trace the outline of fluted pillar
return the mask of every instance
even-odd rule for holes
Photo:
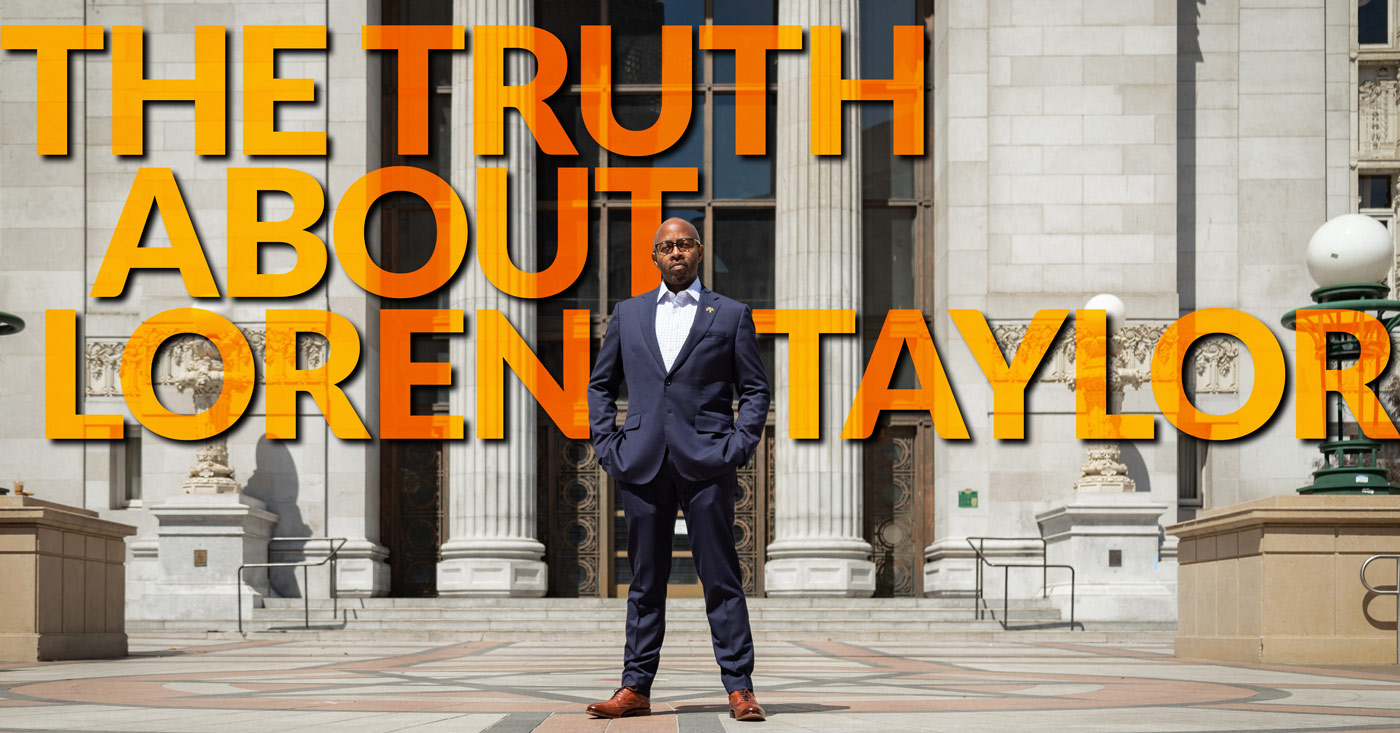
[[[775,541],[769,546],[765,582],[767,593],[774,596],[870,596],[874,590],[874,564],[870,561],[871,545],[862,538],[863,500],[862,443],[838,439],[847,411],[856,392],[862,367],[861,343],[854,337],[827,337],[823,343],[821,365],[821,440],[791,440],[787,434],[788,352],[786,339],[777,340],[776,390],[777,410]],[[776,244],[776,308],[860,310],[862,278],[862,201],[858,110],[854,104],[843,108],[844,148],[842,156],[813,157],[810,146],[809,60],[806,54],[782,54],[778,58]],[[855,40],[859,17],[857,0],[785,0],[779,4],[779,24],[803,26],[834,25],[844,29],[844,54],[848,79],[859,75]]]
[[[481,440],[474,432],[477,380],[475,372],[475,314],[480,309],[498,310],[534,348],[535,314],[533,302],[504,295],[486,280],[476,262],[477,243],[473,241],[463,273],[451,284],[450,307],[464,309],[468,320],[467,337],[452,340],[451,359],[458,375],[451,399],[452,414],[468,416],[467,440],[450,442],[448,466],[448,531],[438,569],[438,592],[445,596],[543,596],[548,588],[543,546],[536,538],[537,446],[535,401],[517,378],[505,379],[505,439]],[[506,116],[505,156],[477,156],[473,150],[473,60],[470,52],[455,55],[453,68],[451,182],[469,209],[474,234],[481,230],[476,200],[476,167],[505,167],[509,172],[509,230],[512,260],[523,269],[533,269],[536,233],[535,159],[533,137],[518,116]],[[455,0],[454,23],[471,28],[477,25],[533,25],[533,0]],[[523,83],[534,76],[534,61],[527,53],[507,56],[507,83]]]

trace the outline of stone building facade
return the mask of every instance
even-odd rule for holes
[[[548,264],[555,248],[559,167],[695,166],[699,191],[667,195],[665,211],[693,220],[707,245],[704,284],[760,308],[855,308],[860,335],[823,344],[822,440],[786,437],[788,353],[785,339],[762,338],[776,394],[764,447],[742,471],[737,527],[748,590],[759,595],[924,596],[972,589],[972,536],[1028,538],[999,546],[998,556],[1031,558],[1043,533],[1039,517],[1074,500],[1085,447],[1075,439],[1069,351],[1057,349],[1028,399],[1027,440],[997,441],[991,435],[991,389],[947,315],[948,308],[979,309],[1011,354],[1035,311],[1078,307],[1105,291],[1127,304],[1119,332],[1124,373],[1140,370],[1160,330],[1184,312],[1228,306],[1256,315],[1292,353],[1281,314],[1309,301],[1303,253],[1310,233],[1328,217],[1359,210],[1392,222],[1399,165],[1397,0],[562,0],[162,3],[155,2],[6,1],[3,24],[98,24],[108,29],[106,51],[73,55],[68,155],[34,155],[34,54],[0,55],[0,309],[19,313],[31,327],[0,343],[0,482],[18,479],[40,496],[95,510],[139,527],[129,544],[129,618],[179,615],[178,604],[157,602],[169,583],[158,509],[178,502],[200,445],[164,440],[131,422],[117,378],[124,339],[150,315],[192,303],[174,273],[145,272],[118,299],[87,298],[138,167],[173,169],[217,279],[223,282],[226,168],[280,165],[310,172],[324,187],[328,210],[366,172],[389,164],[432,170],[453,184],[472,218],[478,165],[509,167],[509,228],[515,262]],[[343,441],[332,436],[308,399],[295,441],[267,440],[258,399],[226,438],[240,492],[265,506],[276,538],[344,538],[335,578],[274,572],[255,592],[323,596],[624,596],[628,574],[620,510],[586,443],[563,437],[516,379],[508,379],[506,441]],[[892,26],[922,25],[926,40],[926,154],[893,156],[888,103],[847,104],[843,156],[810,156],[807,51],[774,53],[768,76],[767,157],[735,155],[733,58],[695,51],[693,122],[673,149],[648,161],[607,153],[589,138],[579,111],[578,28],[612,25],[616,118],[629,128],[648,126],[659,109],[662,24],[841,25],[847,77],[889,78]],[[550,104],[580,151],[576,158],[541,154],[518,117],[509,118],[505,156],[478,156],[473,151],[470,52],[434,53],[428,156],[398,156],[392,54],[361,50],[360,26],[373,24],[535,25],[553,32],[576,62]],[[566,307],[590,310],[595,344],[613,304],[629,295],[630,200],[626,194],[591,192],[586,274],[567,292],[537,304],[500,294],[470,260],[443,291],[410,302],[381,302],[354,285],[333,259],[327,279],[295,300],[271,307],[324,308],[347,317],[361,330],[363,363],[346,391],[368,425],[377,420],[377,353],[380,308],[499,309],[558,374],[561,313]],[[1294,438],[1292,404],[1249,439],[1215,445],[1181,437],[1159,415],[1155,439],[1121,446],[1140,503],[1165,526],[1202,508],[1291,492],[1312,470],[1312,449]],[[196,25],[228,27],[228,155],[201,157],[189,103],[148,105],[141,157],[112,155],[111,27],[145,28],[146,76],[192,77]],[[939,439],[929,414],[889,413],[866,442],[836,439],[884,315],[890,308],[924,312],[972,435],[971,441]],[[279,129],[328,131],[330,155],[300,158],[250,158],[241,153],[241,27],[261,23],[329,26],[329,50],[281,52],[278,76],[316,80],[316,102],[281,106]],[[124,441],[50,442],[43,437],[44,309],[76,309],[81,410],[128,415]],[[388,196],[375,210],[366,232],[386,268],[414,269],[432,241],[431,212],[420,199]],[[1229,412],[1247,396],[1253,377],[1247,351],[1216,339],[1194,355],[1194,394],[1203,410]],[[418,359],[451,361],[453,387],[414,392],[415,410],[470,416],[476,404],[473,333],[422,341]],[[268,303],[239,301],[225,307],[256,347]],[[1175,548],[1165,538],[1139,580],[1171,589]],[[295,561],[324,555],[326,543],[273,541],[269,559]],[[179,365],[158,364],[167,404],[192,409],[192,396],[177,389]],[[698,592],[685,543],[678,545],[672,592]],[[1123,411],[1156,412],[1147,387],[1125,389]],[[286,269],[287,249],[269,247],[264,267]],[[509,79],[533,72],[525,57],[510,57]],[[288,213],[286,201],[269,199],[265,218]],[[899,386],[913,387],[912,365],[896,374]],[[306,359],[324,358],[323,345],[305,343]],[[169,241],[153,223],[146,243]]]

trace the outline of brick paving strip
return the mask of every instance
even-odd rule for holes
[[[621,644],[526,642],[411,643],[302,640],[292,633],[285,639],[238,641],[132,637],[133,656],[120,660],[0,666],[0,730],[286,731],[313,729],[372,731],[579,731],[695,733],[756,729],[731,721],[708,644],[680,641],[667,644],[653,694],[653,716],[615,721],[590,719],[583,707],[610,694],[621,666]],[[1400,667],[1352,669],[1223,664],[1174,658],[1163,644],[1088,644],[1071,641],[861,643],[830,641],[761,643],[755,682],[770,719],[760,730],[884,731],[981,730],[1389,730],[1400,729]]]

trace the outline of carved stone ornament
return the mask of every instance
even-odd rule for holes
[[[1358,69],[1358,101],[1359,110],[1358,151],[1361,159],[1393,159],[1400,156],[1400,132],[1397,128],[1397,105],[1400,101],[1400,96],[1397,92],[1396,66],[1392,63],[1380,64],[1361,64]]]
[[[1238,391],[1237,370],[1239,343],[1235,339],[1222,335],[1210,335],[1197,340],[1192,348],[1192,366],[1186,374],[1194,394],[1219,394],[1234,393]],[[1149,380],[1151,359],[1157,343],[1169,324],[1132,323],[1114,329],[1111,350],[1114,377],[1119,389],[1128,386],[1137,387]],[[1039,372],[1040,382],[1075,385],[1075,331],[1072,323],[1061,329],[1045,358],[1046,362]],[[1005,358],[1009,361],[1015,354],[1028,331],[1028,323],[1001,323],[993,326],[993,334]]]
[[[1075,491],[1083,493],[1123,493],[1135,491],[1135,483],[1127,474],[1127,467],[1121,460],[1121,449],[1116,441],[1109,442],[1090,442],[1087,448],[1087,459],[1081,468],[1081,474],[1075,484]]]
[[[89,397],[121,397],[120,366],[126,342],[110,339],[89,339],[85,345],[85,394]],[[298,366],[303,369],[315,369],[325,364],[330,344],[318,334],[301,334],[298,340]],[[181,342],[199,339],[189,336],[172,339],[162,348],[153,368],[153,382],[161,386],[176,386],[176,378],[172,371],[172,359]],[[264,381],[263,365],[265,356],[266,334],[265,329],[241,328],[252,350],[260,384]]]
[[[197,414],[212,409],[223,387],[224,375],[220,355],[216,347],[206,339],[191,337],[176,338],[171,345],[170,379],[179,392],[191,391]],[[197,453],[196,460],[182,486],[182,492],[188,494],[218,494],[239,492],[239,486],[229,463],[226,436],[221,433],[202,444]]]
[[[182,393],[190,391],[196,413],[207,411],[214,405],[223,387],[222,361],[216,347],[206,339],[188,334],[169,339],[157,353],[153,368],[153,382],[157,385],[171,387]],[[182,485],[182,492],[188,494],[212,494],[235,493],[241,490],[230,462],[226,438],[221,434],[201,444],[187,478]],[[107,339],[93,339],[85,343],[86,391],[88,397],[122,397],[120,373],[125,342]],[[314,369],[326,364],[329,343],[317,334],[300,334],[297,345],[299,369]],[[266,351],[266,330],[257,328],[242,328],[242,332],[253,353],[259,383],[264,381],[263,365]]]
[[[1119,412],[1127,387],[1138,389],[1150,383],[1152,358],[1158,342],[1168,327],[1167,323],[1135,323],[1114,328],[1108,349],[1109,367],[1106,401],[1112,412]],[[1086,458],[1075,484],[1076,493],[1127,493],[1137,490],[1122,459],[1118,441],[1092,441],[1086,443]],[[1223,336],[1198,341],[1194,349],[1194,362],[1186,375],[1210,391],[1223,391],[1226,385],[1233,392],[1238,346]],[[1047,353],[1048,364],[1041,370],[1041,381],[1064,384],[1073,390],[1076,386],[1075,361],[1075,331],[1072,325],[1062,329]],[[1028,324],[999,324],[992,329],[1006,360],[1010,361],[1028,332]]]

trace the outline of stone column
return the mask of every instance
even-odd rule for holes
[[[381,166],[379,135],[366,132],[379,129],[380,54],[360,51],[361,25],[377,23],[381,9],[379,1],[330,0],[326,10],[333,53],[328,54],[328,94],[337,112],[328,115],[327,127],[334,153],[326,167],[327,201],[340,201],[348,188],[363,175]],[[387,596],[391,582],[387,550],[380,542],[380,441],[339,440],[323,425],[325,448],[325,490],[326,536],[347,538],[336,563],[335,589],[341,597]],[[325,308],[348,318],[360,332],[362,341],[361,368],[341,385],[371,432],[377,431],[379,388],[379,299],[354,284],[332,256],[328,274]],[[326,543],[309,543],[306,552],[317,552]]]
[[[823,344],[821,378],[821,440],[791,440],[787,434],[788,353],[786,339],[778,339],[775,381],[777,412],[775,541],[768,548],[766,587],[769,596],[871,596],[875,586],[870,544],[862,537],[863,499],[862,443],[838,439],[862,369],[862,347],[856,337],[827,338]],[[776,308],[860,309],[862,278],[862,203],[858,106],[846,105],[843,110],[844,148],[841,157],[815,157],[810,152],[809,60],[806,54],[780,54],[778,63],[776,248]],[[779,24],[800,26],[835,25],[844,28],[844,56],[848,79],[858,77],[857,30],[859,17],[857,0],[786,0],[779,4]]]
[[[478,309],[498,310],[533,347],[535,329],[535,303],[504,295],[485,279],[473,256],[478,244],[473,242],[463,271],[451,285],[450,307],[465,309],[468,335],[451,341],[451,360],[458,374],[452,393],[451,414],[468,416],[467,440],[450,442],[448,457],[448,533],[438,570],[439,595],[542,596],[548,587],[543,545],[535,537],[538,476],[536,450],[536,402],[519,380],[508,376],[505,381],[506,437],[502,440],[479,440],[473,430],[476,400],[474,317]],[[518,116],[507,116],[504,156],[476,156],[473,151],[473,59],[470,52],[455,55],[453,71],[451,182],[468,207],[474,237],[480,229],[476,200],[476,167],[504,167],[508,169],[509,232],[513,261],[522,269],[533,270],[536,232],[535,145],[529,129]],[[504,0],[489,3],[455,0],[454,23],[470,28],[475,25],[533,25],[534,16],[532,0]],[[509,83],[523,83],[534,76],[534,60],[527,53],[508,56],[506,72]]]

